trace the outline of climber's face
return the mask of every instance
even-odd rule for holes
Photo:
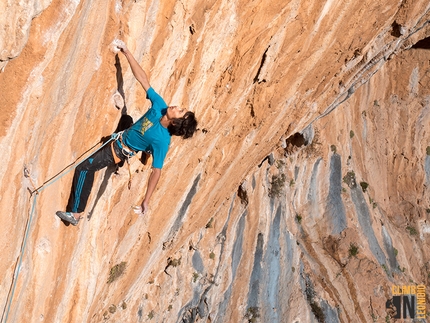
[[[184,116],[187,111],[187,109],[176,106],[169,106],[166,113],[169,119],[181,118],[184,117]]]

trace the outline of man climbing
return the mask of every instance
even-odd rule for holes
[[[166,155],[170,145],[171,135],[180,136],[185,139],[192,137],[197,127],[197,123],[194,113],[178,106],[168,106],[161,96],[157,94],[151,86],[147,75],[123,42],[119,41],[116,45],[127,59],[134,76],[144,89],[152,105],[150,109],[135,123],[128,129],[121,133],[111,145],[107,145],[92,155],[77,167],[74,175],[72,189],[66,212],[60,211],[55,212],[61,219],[76,226],[81,218],[80,213],[84,212],[93,184],[95,172],[110,165],[116,164],[129,158],[139,151],[149,151],[153,155],[152,170],[149,178],[145,196],[141,204],[142,213],[147,212],[150,199],[159,180]]]

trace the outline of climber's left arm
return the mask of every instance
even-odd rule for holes
[[[158,183],[159,179],[161,176],[161,169],[159,168],[152,168],[152,171],[149,178],[147,188],[146,194],[141,206],[142,206],[142,213],[144,213],[148,210],[149,202],[150,199]]]

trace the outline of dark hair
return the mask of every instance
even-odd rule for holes
[[[185,115],[181,118],[174,118],[168,127],[168,130],[171,135],[180,136],[184,139],[186,139],[192,137],[194,133],[197,129],[197,121],[193,112],[189,111],[185,113]]]

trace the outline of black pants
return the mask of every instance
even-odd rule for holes
[[[108,166],[116,164],[112,153],[111,144],[108,144],[92,155],[79,165],[75,170],[71,192],[67,208],[67,212],[79,213],[84,212],[91,190],[93,185],[95,172]],[[126,158],[126,157],[118,146],[116,141],[113,145],[116,154],[123,162]]]

